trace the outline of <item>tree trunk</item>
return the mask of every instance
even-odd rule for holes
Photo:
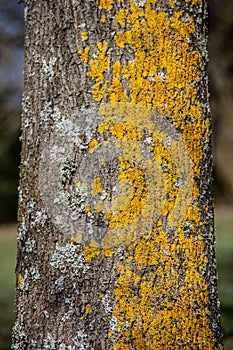
[[[145,0],[81,0],[33,1],[25,0],[25,83],[22,124],[22,153],[19,208],[16,309],[16,321],[13,333],[13,349],[128,349],[222,349],[218,299],[216,290],[212,182],[211,125],[208,96],[206,37],[206,4],[200,0],[165,1]]]

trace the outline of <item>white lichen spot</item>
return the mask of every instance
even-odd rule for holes
[[[32,281],[35,282],[39,280],[40,280],[40,275],[37,267],[30,267],[29,271],[31,276]]]
[[[86,27],[86,23],[82,23],[78,25],[79,28],[84,29]]]
[[[75,350],[75,346],[69,345],[68,346],[64,343],[61,343],[59,346],[58,350]]]
[[[54,67],[57,60],[57,58],[55,57],[50,57],[48,61],[46,61],[46,58],[42,58],[42,71],[46,74],[49,81],[50,82],[52,82],[55,75],[55,72]]]
[[[110,329],[111,329],[114,336],[115,337],[119,335],[121,330],[121,328],[117,327],[118,323],[117,318],[115,316],[111,316],[113,317],[110,320]]]
[[[152,139],[153,138],[149,136],[147,137],[146,137],[144,142],[150,146],[154,146],[154,144]]]
[[[48,317],[50,316],[48,311],[47,310],[43,310],[43,314],[44,314],[46,318],[50,318]]]
[[[55,105],[53,111],[53,113],[51,115],[51,119],[53,119],[56,123],[59,119],[60,121],[61,116],[61,112],[59,108],[57,108],[59,107]]]
[[[101,201],[102,200],[105,200],[106,199],[108,194],[107,194],[106,190],[102,190],[102,192],[100,196]]]
[[[89,195],[86,187],[81,185],[82,186],[76,186],[76,190],[78,205],[77,209],[79,213],[83,212],[84,211],[87,204],[87,200]]]
[[[40,223],[42,227],[44,226],[48,218],[47,214],[46,213],[45,209],[41,209],[41,210],[36,212],[35,219],[35,223]]]
[[[45,101],[43,105],[43,109],[40,112],[40,124],[42,125],[51,121],[52,120],[56,122],[58,122],[62,118],[60,110],[56,104],[54,107],[51,101]]]
[[[36,201],[33,197],[28,203],[27,205],[28,209],[28,213],[31,214],[34,210],[35,205]]]
[[[68,275],[72,274],[73,276],[77,276],[80,270],[81,270],[85,272],[89,269],[88,268],[85,264],[85,259],[84,254],[80,254],[78,249],[78,245],[68,244],[64,245],[66,246],[61,246],[57,245],[54,253],[51,258],[50,262],[50,266],[58,270],[65,275],[68,274]]]
[[[25,244],[25,249],[27,253],[32,253],[36,243],[35,240],[29,237],[26,241]]]
[[[63,275],[59,277],[55,282],[55,288],[54,288],[57,294],[58,293],[59,293],[63,291],[64,290],[64,286],[65,278]]]
[[[76,338],[75,336],[72,340],[74,344],[75,348],[75,349],[84,350],[94,350],[94,348],[90,345],[87,334],[85,333],[83,329],[79,329],[79,331],[77,333]]]
[[[65,300],[65,304],[68,305],[68,311],[66,311],[66,314],[65,312],[61,319],[62,322],[66,322],[70,320],[73,316],[75,312],[75,298],[73,297],[69,298],[66,298]]]
[[[17,241],[24,240],[25,237],[27,232],[27,228],[25,222],[25,218],[23,215],[22,220],[20,227],[19,226],[18,231],[17,240],[19,240]]]
[[[37,348],[38,344],[38,342],[37,341],[32,339],[31,341],[30,339],[30,344],[33,348]]]
[[[166,75],[164,71],[162,70],[164,69],[158,69],[157,74],[163,82],[165,81],[166,77]]]
[[[186,12],[185,11],[182,15],[182,21],[186,23],[190,21],[190,15]]]
[[[21,203],[23,199],[23,192],[21,188],[19,186],[18,188],[18,197],[19,203]]]
[[[90,203],[86,203],[87,194],[84,188],[77,188],[69,186],[69,191],[63,187],[70,184],[74,184],[79,180],[74,178],[76,170],[76,165],[74,157],[75,150],[79,149],[81,151],[88,150],[88,146],[96,132],[98,124],[102,117],[98,116],[96,108],[82,106],[80,110],[75,113],[69,118],[64,116],[60,116],[59,109],[57,113],[59,119],[54,125],[53,134],[51,138],[54,143],[45,142],[45,146],[41,155],[39,174],[39,184],[40,194],[47,214],[54,224],[65,233],[73,235],[77,234],[78,228],[82,226],[81,220],[86,207]],[[51,118],[52,111],[49,104],[49,111],[47,118]],[[84,165],[86,169],[85,157],[83,157]],[[45,114],[42,118],[46,119]],[[80,174],[83,172],[80,169]]]
[[[183,180],[180,178],[178,178],[175,182],[175,186],[179,187],[179,186],[183,185]]]
[[[152,74],[150,76],[149,74],[149,79],[150,81],[154,81],[155,82],[156,81],[155,76],[156,75]]]
[[[104,307],[105,311],[105,312],[108,316],[111,315],[113,310],[112,303],[109,293],[107,292],[102,299],[102,303]]]
[[[168,136],[166,142],[165,140],[165,144],[168,146],[171,146],[172,144],[173,139],[172,138],[171,136]]]
[[[43,108],[40,112],[39,117],[40,115],[40,122],[41,124],[44,123],[48,122],[50,119],[50,117],[52,113],[52,102],[50,101],[45,101],[43,107]]]
[[[134,3],[139,7],[143,7],[145,5],[146,1],[147,0],[134,0]]]
[[[29,342],[28,341],[28,337],[24,331],[24,328],[21,321],[20,324],[18,320],[16,320],[15,324],[12,331],[14,339],[15,339],[14,344],[12,346],[12,350],[19,350],[21,348],[21,344]]]
[[[55,350],[56,349],[56,345],[57,341],[54,338],[49,332],[46,337],[43,341],[43,349]]]

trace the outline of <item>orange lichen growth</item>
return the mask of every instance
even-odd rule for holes
[[[92,313],[92,306],[88,304],[87,303],[85,310],[85,314],[89,314]]]
[[[78,233],[76,236],[72,236],[70,240],[71,245],[72,244],[76,244],[82,242],[82,234]]]
[[[107,10],[111,10],[113,6],[114,2],[114,0],[99,0],[97,1],[99,8],[101,8]]]
[[[123,26],[125,26],[127,22],[127,18],[129,11],[128,9],[120,9],[118,13],[116,14],[115,18],[117,22]]]
[[[94,195],[98,194],[96,193],[100,193],[102,192],[101,181],[100,177],[98,177],[94,179],[92,185],[91,183],[92,191],[91,193]]]
[[[169,4],[173,9],[175,5],[175,1],[173,0],[169,0]]]
[[[22,275],[18,275],[18,279],[17,277],[18,282],[18,286],[21,290],[23,287],[23,276]]]
[[[96,80],[93,96],[94,99],[100,100],[101,96],[109,96],[110,102],[122,102],[126,101],[126,95],[123,89],[122,78],[129,80],[131,91],[130,103],[138,103],[150,109],[159,109],[160,113],[168,116],[172,116],[176,127],[182,129],[182,123],[181,113],[194,119],[198,115],[202,113],[200,104],[195,99],[195,88],[192,84],[198,79],[197,66],[201,64],[200,54],[196,51],[189,51],[189,37],[194,31],[194,24],[191,18],[187,23],[180,20],[181,12],[176,12],[171,19],[163,13],[158,13],[150,8],[150,1],[145,4],[145,9],[137,6],[131,2],[131,8],[130,17],[127,11],[120,11],[121,19],[125,21],[129,18],[129,23],[134,23],[131,30],[117,32],[115,38],[116,44],[121,48],[130,45],[135,54],[135,60],[124,67],[117,61],[112,65],[112,75],[113,77],[111,82],[105,80],[101,68],[99,74],[93,74],[92,59],[90,63],[91,72],[87,74]],[[206,125],[203,125],[203,120],[201,119],[199,124],[194,124],[186,125],[186,130],[182,130],[184,139],[189,141],[191,136],[199,141],[200,128],[206,129]],[[190,154],[196,156],[201,155],[201,150],[198,152],[192,152],[193,143],[188,142],[187,145],[190,149]],[[140,21],[138,20],[139,16],[144,16]],[[101,75],[101,84],[99,81]],[[156,45],[152,44],[156,41]]]
[[[113,253],[112,248],[106,248],[102,249],[102,254],[107,257],[112,257],[113,255]]]
[[[103,210],[109,221],[109,230],[102,242],[106,250],[110,241],[115,246],[127,243],[125,261],[118,265],[120,276],[115,285],[115,305],[112,315],[117,321],[118,336],[111,328],[108,335],[113,339],[113,349],[135,350],[158,349],[221,349],[221,345],[216,345],[216,340],[209,324],[208,289],[202,274],[208,263],[204,250],[204,243],[201,233],[202,222],[198,202],[200,195],[197,183],[193,183],[191,204],[184,196],[183,203],[177,200],[185,191],[179,183],[179,150],[177,141],[167,144],[147,119],[150,115],[135,114],[119,111],[120,107],[115,114],[107,111],[98,129],[99,134],[109,133],[109,137],[117,140],[116,147],[121,149],[123,156],[119,157],[118,182],[122,194],[117,197],[110,208],[99,200],[96,211]],[[93,51],[95,56],[90,55],[88,76],[94,83],[92,98],[97,102],[108,101],[112,105],[127,103],[144,107],[147,111],[155,111],[171,122],[174,128],[181,133],[181,138],[186,146],[192,166],[192,181],[200,175],[199,165],[203,155],[201,144],[201,139],[209,140],[209,120],[203,118],[203,108],[198,98],[197,86],[200,80],[198,69],[202,64],[201,54],[190,44],[196,29],[193,18],[183,20],[182,12],[176,12],[172,15],[155,11],[152,6],[156,0],[138,1],[130,0],[129,10],[119,9],[114,18],[106,11],[105,16],[112,26],[117,28],[114,41],[122,55],[132,52],[134,59],[120,62],[108,48],[113,46],[103,41],[97,44]],[[140,145],[143,128],[147,130],[151,143],[149,147],[151,159],[144,163]],[[84,247],[88,262],[100,252],[99,248]],[[99,8],[109,10],[113,8],[114,1],[98,1]],[[155,213],[152,209],[154,201],[161,216],[151,225],[147,224]],[[153,196],[155,184],[161,189],[161,198],[149,201],[148,197]],[[180,219],[176,203],[180,203],[186,209]],[[185,0],[197,6],[202,1],[196,0]],[[174,9],[174,1],[169,1],[170,6]],[[152,176],[158,173],[158,181]]]
[[[106,16],[104,15],[103,14],[100,20],[101,23],[105,23],[106,21]]]
[[[85,308],[85,314],[78,318],[81,320],[83,320],[87,315],[92,313],[93,309],[92,311],[92,306],[88,304],[87,304]]]
[[[111,134],[115,136],[116,138],[121,139],[125,139],[137,141],[141,140],[141,129],[135,127],[135,126],[125,124],[118,122],[120,123],[114,123],[110,128]]]
[[[91,208],[90,204],[88,204],[85,209],[85,212],[88,213],[89,212]]]
[[[113,314],[118,320],[116,327],[122,330],[120,339],[114,344],[114,349],[125,349],[125,343],[132,341],[135,349],[182,349],[187,348],[210,349],[221,349],[215,346],[215,339],[208,325],[208,313],[205,307],[208,301],[207,286],[200,276],[199,267],[204,268],[208,260],[202,255],[203,242],[200,238],[196,242],[191,238],[186,239],[181,229],[177,230],[174,238],[176,243],[170,243],[164,233],[161,222],[152,235],[150,242],[141,241],[134,244],[134,256],[129,256],[125,265],[119,263],[118,268],[121,274],[116,284],[115,292],[116,304]],[[129,266],[136,262],[139,271],[147,268],[147,273],[141,276]],[[180,256],[184,256],[184,262],[182,267]],[[181,270],[183,275],[183,282],[181,283],[180,277]],[[198,305],[197,309],[193,309],[193,305]],[[110,329],[109,336],[114,337]],[[126,323],[130,327],[123,327]]]
[[[93,241],[90,242],[90,246],[84,246],[84,248],[85,260],[88,262],[95,258],[96,257],[100,255],[100,249],[97,242],[93,240]]]
[[[96,49],[97,51],[97,57],[89,62],[90,67],[90,71],[86,74],[93,80],[95,80],[95,85],[93,93],[93,98],[99,101],[102,99],[105,93],[107,87],[108,81],[104,81],[104,73],[109,69],[110,65],[110,61],[106,54],[106,52],[108,45],[106,41],[104,40],[103,42],[99,42]]]
[[[89,49],[90,48],[86,47],[85,48],[83,51],[79,50],[78,52],[81,57],[82,61],[86,63],[88,62],[89,54]]]
[[[96,139],[94,139],[89,143],[88,148],[89,148],[89,152],[91,155],[98,146],[98,143]]]
[[[148,192],[148,185],[143,171],[139,167],[135,166],[131,163],[125,159],[119,158],[120,162],[119,171],[119,182],[123,184],[123,188],[125,184],[123,181],[125,180],[130,182],[133,193],[131,194],[131,198],[130,202],[126,206],[127,200],[126,195],[120,196],[115,200],[112,210],[116,209],[119,211],[111,217],[109,224],[109,228],[115,228],[123,226],[132,222],[140,215],[145,205]],[[128,191],[124,187],[122,193],[127,193]]]
[[[84,41],[85,39],[85,41],[88,40],[88,32],[82,32],[81,35]]]

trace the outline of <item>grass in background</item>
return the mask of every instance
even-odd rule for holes
[[[217,253],[217,257],[219,281],[218,285],[221,304],[221,314],[223,327],[225,350],[233,350],[233,210],[226,209],[217,210],[216,219]],[[14,321],[13,307],[14,299],[15,278],[14,274],[16,255],[16,225],[6,226],[0,226],[0,350],[10,350],[11,336],[11,331]]]
[[[221,316],[224,336],[224,340],[225,350],[233,350],[233,211],[226,208],[220,210],[216,212],[216,253],[217,257],[218,277],[219,275],[218,284],[219,296],[221,304]]]
[[[10,350],[11,331],[14,320],[14,297],[15,275],[14,273],[16,260],[16,225],[1,225],[0,228],[0,350]]]

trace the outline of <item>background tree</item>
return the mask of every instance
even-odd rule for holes
[[[23,8],[19,6],[15,6],[14,1],[6,1],[1,0],[0,3],[0,170],[0,223],[10,221],[16,221],[17,215],[17,197],[18,175],[19,154],[20,150],[19,133],[20,119],[21,97],[22,86],[23,54],[22,46],[23,44]]]
[[[208,95],[206,37],[206,4],[199,1],[166,2],[153,0],[133,1],[102,0],[96,1],[59,1],[54,2],[25,1],[25,83],[22,128],[22,149],[17,270],[16,323],[14,328],[13,349],[160,349],[164,348],[177,349],[221,349],[221,335],[216,287],[216,274],[213,225],[211,135]]]
[[[215,8],[210,9],[211,16],[210,27],[209,53],[210,57],[209,70],[210,75],[211,101],[211,105],[213,116],[214,126],[214,152],[215,174],[216,199],[218,203],[232,204],[233,175],[232,162],[232,148],[233,142],[232,138],[233,132],[233,73],[233,49],[232,45],[233,25],[233,5],[232,1],[222,1],[217,3]]]

